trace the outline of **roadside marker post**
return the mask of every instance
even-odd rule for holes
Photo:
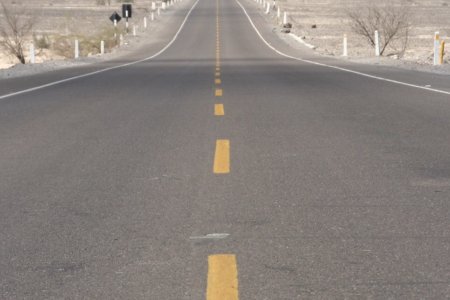
[[[74,54],[74,58],[77,59],[79,58],[79,41],[77,40],[75,40],[75,45]]]
[[[375,32],[375,54],[376,56],[380,56],[380,48],[379,33],[377,29]]]
[[[440,55],[439,53],[440,63],[441,65],[444,64],[444,60],[445,48],[445,41],[442,41],[440,47]]]
[[[156,8],[156,3],[154,2],[152,2],[151,7],[152,10],[154,11]]]
[[[287,13],[285,10],[283,18],[283,25],[286,24],[287,24]]]
[[[434,53],[433,63],[434,65],[438,65],[439,63],[439,55],[440,41],[439,32],[435,32],[434,37],[434,49],[433,53]]]
[[[348,56],[348,47],[347,34],[344,34],[343,41],[343,56],[346,57]]]
[[[147,17],[144,17],[143,21],[144,23],[144,27],[146,30],[147,26]]]
[[[151,21],[154,21],[154,12],[152,12],[151,15]]]
[[[35,49],[34,44],[30,44],[30,50],[29,48],[30,55],[29,53],[30,57],[30,63],[33,64],[35,63]]]
[[[264,13],[269,14],[270,12],[270,3],[267,3],[267,4],[266,12]]]
[[[133,36],[136,36],[136,25],[133,25]]]
[[[102,56],[105,52],[105,43],[102,39],[100,47],[100,53]]]
[[[160,16],[160,12],[161,14],[160,9],[161,8],[158,8],[157,11],[157,15]]]

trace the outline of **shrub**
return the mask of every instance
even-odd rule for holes
[[[380,55],[383,55],[388,47],[389,47],[403,55],[407,47],[410,25],[408,15],[408,10],[403,7],[395,7],[391,6],[381,7],[370,6],[365,11],[357,10],[348,10],[346,13],[350,21],[350,26],[353,32],[365,38],[371,46],[375,47],[375,41],[374,32],[378,30],[380,38]]]

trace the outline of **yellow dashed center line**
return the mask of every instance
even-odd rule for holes
[[[213,170],[214,174],[228,174],[230,171],[230,141],[228,140],[216,140],[216,145]]]
[[[222,97],[223,95],[223,90],[219,88],[218,87],[215,91],[215,96],[218,97]]]
[[[216,78],[215,80],[215,84],[221,84],[221,79],[220,78]]]
[[[220,255],[212,255],[208,257],[208,267],[207,300],[239,300],[238,289],[238,281],[237,264],[235,255],[222,254]]]
[[[214,111],[215,116],[223,116],[225,115],[224,106],[223,104],[215,104]]]

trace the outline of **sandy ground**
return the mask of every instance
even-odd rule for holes
[[[411,30],[407,49],[403,58],[399,58],[388,51],[388,57],[375,57],[373,48],[361,37],[351,32],[345,10],[360,10],[372,5],[373,1],[363,0],[278,0],[270,2],[272,7],[270,14],[265,15],[261,6],[260,11],[279,33],[281,19],[277,18],[277,6],[282,12],[287,11],[289,22],[293,24],[292,33],[306,43],[314,46],[314,51],[322,55],[331,56],[359,63],[382,64],[417,70],[450,74],[450,51],[446,50],[445,62],[444,66],[432,66],[433,33],[440,30],[442,39],[447,41],[447,49],[450,49],[450,0],[383,0],[377,1],[377,5],[384,5],[388,4],[407,9],[410,13]],[[115,11],[120,12],[121,5],[112,0],[111,6],[96,6],[94,0],[35,0],[31,1],[21,0],[7,0],[17,9],[25,9],[26,13],[36,15],[38,20],[33,33],[38,36],[52,35],[89,34],[112,27],[112,22],[107,18]],[[76,61],[61,56],[47,49],[38,49],[36,58],[37,64],[33,66],[25,65],[17,65],[17,59],[0,52],[0,72],[0,77],[20,76],[24,74],[74,65],[94,62],[103,59],[108,59],[115,55],[120,55],[121,49],[113,49],[110,54],[100,57],[94,53]],[[149,29],[143,32],[143,19],[146,15],[150,20],[151,6],[151,0],[135,0],[133,17],[130,21],[130,27],[137,25],[139,34],[151,36],[151,32],[158,25],[158,16],[153,24],[149,23]],[[344,33],[348,35],[348,57],[342,58],[342,41]],[[297,39],[278,33],[294,47],[306,47]],[[128,35],[125,39],[128,47],[134,45],[138,39]],[[124,22],[120,22],[119,26],[124,26]],[[156,1],[159,7],[161,2]]]
[[[121,15],[121,5],[113,0],[111,6],[103,6],[95,5],[95,0],[82,0],[78,1],[70,0],[35,0],[31,1],[21,0],[9,0],[5,2],[14,10],[23,12],[28,17],[32,15],[37,20],[32,32],[35,37],[51,37],[49,39],[69,37],[75,35],[90,36],[114,29],[113,24],[108,17],[116,10]],[[32,67],[20,65],[15,57],[7,54],[4,50],[0,49],[0,72],[0,77],[10,76],[14,73],[22,73],[29,69],[53,69],[58,67],[90,62],[110,58],[112,53],[101,58],[94,52],[88,54],[77,61],[73,61],[69,58],[49,49],[40,49],[36,44],[36,65]],[[156,28],[161,18],[168,14],[171,8],[164,12],[159,16],[154,12],[155,21],[151,23],[151,0],[137,0],[133,6],[133,18],[130,19],[129,26],[131,34],[133,26],[137,26],[137,32],[139,36],[147,35],[151,36],[151,32]],[[30,58],[28,49],[34,38],[29,35],[25,48],[25,54],[28,63]],[[128,47],[135,44],[138,39],[132,37],[130,33],[124,39]],[[123,19],[119,24],[119,30],[124,30],[125,23]],[[148,21],[148,28],[144,31],[144,16]],[[120,50],[115,48],[106,51],[117,54]],[[161,7],[161,1],[155,1],[157,6]],[[68,53],[72,54],[74,49],[68,49]],[[0,20],[4,19],[0,13]],[[44,62],[46,66],[39,66]],[[4,71],[11,68],[15,70]]]
[[[281,20],[286,10],[288,22],[293,24],[292,32],[306,43],[314,47],[314,51],[323,55],[341,58],[343,51],[343,37],[345,33],[348,38],[348,55],[346,59],[357,62],[390,65],[413,69],[445,73],[449,73],[450,54],[450,0],[381,0],[376,2],[365,0],[279,0],[271,1],[271,9],[269,15],[265,15],[267,19],[279,32]],[[363,11],[372,5],[382,6],[391,5],[397,8],[408,10],[410,26],[409,37],[406,51],[403,57],[398,57],[396,51],[390,48],[385,57],[375,57],[375,50],[369,45],[365,39],[353,33],[350,28],[346,10]],[[432,66],[433,58],[433,38],[436,31],[440,32],[441,39],[446,41],[447,47],[445,58],[445,65],[436,67]],[[280,6],[281,18],[277,18],[277,10]],[[264,13],[261,6],[261,13]],[[294,40],[294,44],[299,42]]]

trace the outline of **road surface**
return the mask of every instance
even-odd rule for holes
[[[356,65],[292,49],[282,43],[265,22],[253,0],[241,0],[248,16],[236,0],[183,0],[164,39],[121,60],[27,77],[0,81],[0,299],[289,299],[447,299],[450,295],[450,81],[448,77],[374,66]],[[168,45],[167,49],[151,59],[144,60]],[[268,44],[287,55],[277,54]],[[61,83],[54,81],[81,76]]]

